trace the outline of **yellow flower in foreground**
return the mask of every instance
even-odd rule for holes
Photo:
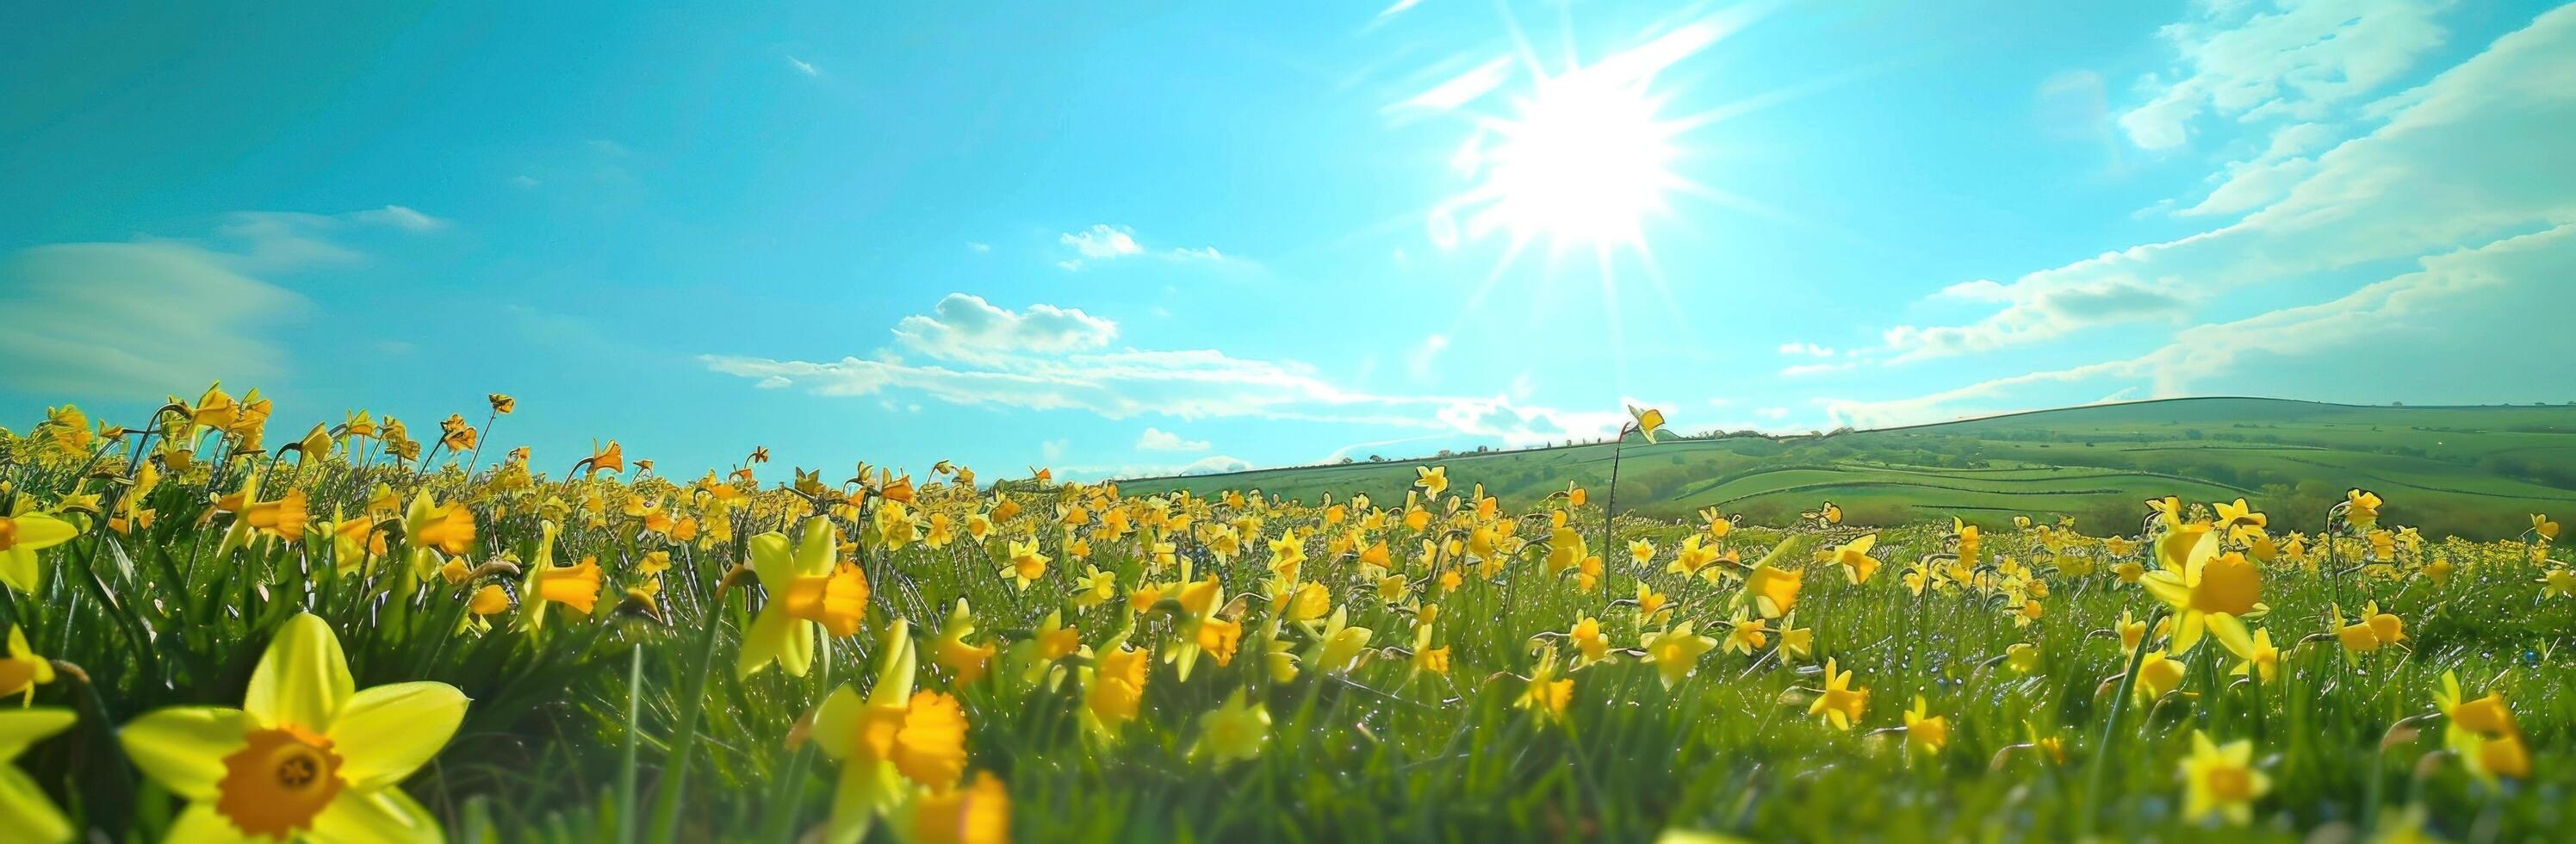
[[[1641,636],[1641,648],[1647,653],[1643,661],[1655,666],[1665,687],[1670,688],[1695,670],[1698,660],[1718,645],[1718,640],[1712,637],[1695,634],[1692,621],[1685,621],[1669,631],[1647,632]]]
[[[1009,840],[1010,807],[1007,787],[989,772],[978,772],[969,787],[961,789],[942,789],[925,796],[917,803],[913,813],[912,840],[924,844],[1006,844]]]
[[[1150,673],[1151,652],[1126,646],[1123,639],[1108,644],[1100,654],[1086,684],[1086,706],[1103,730],[1111,732],[1137,717],[1143,691]]]
[[[336,634],[320,617],[307,613],[288,620],[253,670],[243,708],[170,707],[143,714],[119,731],[124,749],[147,777],[190,803],[171,825],[169,841],[237,840],[244,837],[301,838],[324,841],[439,841],[443,837],[437,821],[398,786],[446,745],[465,713],[469,700],[454,686],[433,682],[397,683],[356,691]]]
[[[2241,826],[2251,822],[2251,802],[2267,793],[2270,787],[2269,777],[2252,768],[2252,745],[2250,740],[2239,740],[2223,746],[2216,745],[2204,732],[2194,731],[2192,753],[2180,766],[2188,787],[2184,815],[2195,820],[2219,814],[2232,824]]]
[[[2445,671],[2442,689],[2436,693],[2436,704],[2449,722],[2446,727],[2446,743],[2458,756],[2473,775],[2491,781],[2498,777],[2528,778],[2532,760],[2515,718],[2500,693],[2492,691],[2479,699],[2467,700],[2455,672]]]
[[[751,566],[770,599],[745,632],[737,664],[738,676],[748,676],[774,661],[792,676],[804,676],[811,666],[820,634],[838,637],[856,634],[864,617],[870,590],[863,574],[855,566],[835,565],[839,536],[835,523],[819,515],[805,522],[803,537],[791,547],[787,536],[773,531],[749,538]]]
[[[1272,720],[1266,708],[1248,701],[1245,691],[1238,687],[1221,707],[1202,715],[1199,720],[1200,735],[1188,754],[1193,758],[1207,758],[1220,767],[1234,761],[1254,758],[1260,754],[1268,741]]]
[[[899,618],[887,628],[879,653],[878,674],[865,700],[846,684],[836,687],[810,716],[811,736],[823,753],[843,763],[824,837],[833,844],[853,844],[864,838],[872,822],[899,806],[906,794],[897,760],[912,703],[916,657],[907,622]],[[937,756],[936,741],[917,741],[913,743]],[[930,767],[925,762],[945,764],[941,758],[916,759],[915,769]],[[955,764],[963,766],[962,745]]]
[[[79,529],[70,523],[51,516],[40,514],[23,514],[12,517],[0,517],[0,582],[21,592],[33,593],[42,579],[36,551],[67,542],[78,535]]]
[[[1839,670],[1836,660],[1828,659],[1825,668],[1826,687],[1821,690],[1809,709],[1809,716],[1820,716],[1836,728],[1848,731],[1865,714],[1869,693],[1866,688],[1852,688],[1852,673]]]
[[[2153,596],[2175,609],[2177,621],[2171,648],[2176,653],[2188,652],[2210,628],[2222,628],[2224,637],[2242,635],[2243,620],[2261,617],[2268,609],[2261,601],[2261,575],[2256,565],[2237,552],[2218,553],[2218,535],[2204,530],[2183,551],[2180,568],[2163,568],[2145,575],[2141,583]]]
[[[2260,681],[2267,683],[2274,682],[2278,675],[2281,653],[2273,644],[2266,629],[2254,629],[2250,636],[2244,636],[2240,627],[2237,633],[2219,633],[2221,644],[2242,661],[2231,671],[2234,676],[2244,676],[2259,670]]]
[[[1945,746],[1948,735],[1948,723],[1945,716],[1929,716],[1928,703],[1922,695],[1916,695],[1912,709],[1903,714],[1909,747],[1920,751],[1936,753]]]
[[[32,744],[67,729],[76,722],[76,715],[69,709],[45,708],[19,711],[0,711],[0,840],[49,844],[72,841],[75,831],[71,823],[49,799],[38,782],[17,769],[11,762]]]
[[[72,818],[65,818],[44,793],[44,788],[9,762],[25,751],[27,746],[70,727],[77,720],[70,710],[42,709],[0,714],[0,841],[72,841]]]
[[[2550,519],[2544,514],[2529,514],[2532,532],[2543,541],[2554,541],[2562,531],[2559,523]]]
[[[1729,632],[1725,642],[1726,649],[1732,652],[1749,655],[1767,645],[1769,629],[1765,621],[1748,617],[1746,608],[1739,607],[1728,622]]]

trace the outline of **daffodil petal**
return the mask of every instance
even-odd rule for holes
[[[2176,657],[2189,652],[2202,638],[2207,620],[2212,614],[2200,612],[2186,612],[2180,617],[2173,634],[2170,650]]]
[[[67,542],[78,535],[78,529],[70,523],[51,516],[32,514],[15,517],[15,547],[38,549],[50,547]]]
[[[2215,636],[2225,648],[2242,658],[2251,658],[2254,645],[2250,633],[2243,623],[2233,615],[2222,613],[2207,614],[2206,623],[2209,633]]]
[[[349,791],[344,793],[314,818],[310,839],[323,844],[372,844],[376,842],[417,842],[436,844],[445,838],[436,819],[399,788],[384,788],[370,792]]]
[[[36,592],[40,575],[35,549],[22,545],[17,545],[5,550],[0,550],[0,583],[24,593]]]
[[[316,730],[327,729],[355,689],[340,642],[326,621],[308,612],[292,617],[275,636],[252,674],[243,709],[267,725],[292,724]]]
[[[795,551],[795,563],[798,575],[822,575],[830,573],[838,548],[837,530],[828,518],[818,516],[807,521],[804,534]]]
[[[813,713],[809,735],[823,753],[835,759],[847,760],[858,743],[860,721],[866,709],[866,702],[846,683],[830,692]]]
[[[744,631],[737,663],[737,677],[747,677],[777,660],[787,646],[791,619],[782,605],[773,604],[760,612],[750,627]]]
[[[128,756],[145,775],[177,795],[192,800],[209,800],[214,797],[216,784],[226,773],[222,759],[246,746],[246,733],[254,727],[253,719],[244,711],[209,707],[173,707],[148,712],[119,729],[119,739]]]
[[[751,566],[765,588],[782,592],[794,578],[796,566],[788,537],[775,531],[752,536],[748,541]]]
[[[2159,601],[2172,605],[2180,606],[2189,604],[2190,591],[2179,576],[2170,571],[2158,570],[2146,574],[2140,578],[2139,582],[2147,591]]]
[[[353,790],[366,791],[397,785],[434,756],[451,740],[467,709],[468,699],[455,686],[434,682],[409,682],[372,687],[352,695],[326,733],[343,759],[341,773]]]
[[[69,821],[47,796],[35,780],[11,765],[0,764],[0,840],[52,843],[70,841],[74,831]]]
[[[78,718],[70,709],[43,708],[20,710],[0,710],[0,764],[13,759],[31,745],[72,726]]]

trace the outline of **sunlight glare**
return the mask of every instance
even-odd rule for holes
[[[1481,152],[1486,175],[1477,192],[1491,202],[1471,218],[1470,229],[1478,233],[1501,227],[1517,242],[1545,234],[1560,248],[1572,242],[1599,245],[1640,242],[1644,216],[1663,209],[1662,193],[1678,181],[1668,170],[1676,127],[1658,118],[1661,102],[1647,95],[1642,82],[1587,70],[1540,81],[1531,95],[1519,102],[1515,118],[1491,121],[1486,128],[1493,148]]]

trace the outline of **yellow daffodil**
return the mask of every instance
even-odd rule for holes
[[[1811,704],[1808,713],[1812,717],[1821,717],[1833,727],[1847,731],[1865,715],[1869,693],[1867,689],[1852,687],[1852,673],[1839,670],[1836,660],[1828,659],[1824,669],[1826,684]]]
[[[2238,552],[2218,553],[2218,535],[2204,531],[2181,553],[2180,565],[2148,573],[2141,582],[2150,593],[2176,611],[2176,628],[2171,648],[2178,653],[2189,651],[2208,629],[2219,628],[2227,636],[2243,636],[2243,621],[2261,617],[2268,609],[2261,601],[2261,575],[2258,567]]]
[[[125,751],[148,778],[190,803],[172,823],[169,838],[175,841],[306,838],[328,841],[440,841],[439,822],[398,786],[443,748],[463,718],[469,701],[457,688],[440,682],[408,682],[355,690],[339,641],[327,622],[309,613],[288,619],[253,670],[243,708],[170,707],[143,714],[119,731]]]
[[[804,676],[811,666],[819,639],[854,635],[862,624],[870,591],[865,577],[857,567],[846,564],[835,565],[839,539],[837,525],[828,518],[817,516],[805,521],[803,536],[792,544],[786,535],[772,531],[749,538],[751,568],[770,597],[743,636],[743,645],[737,661],[737,675],[746,677],[774,661],[791,676]]]
[[[70,522],[44,514],[27,513],[15,516],[0,516],[0,582],[23,593],[34,593],[42,580],[37,551],[65,543],[77,536],[80,530]]]
[[[1012,540],[1009,544],[1010,566],[1001,571],[1001,576],[1012,579],[1017,587],[1024,590],[1032,582],[1044,576],[1051,558],[1041,553],[1035,539],[1025,540]]]
[[[1658,434],[1665,424],[1665,418],[1661,410],[1650,408],[1641,408],[1633,405],[1628,407],[1631,419],[1630,427],[1642,436],[1645,441],[1650,444],[1656,442]]]
[[[2165,650],[2148,651],[2139,663],[2138,673],[2134,680],[2134,695],[2138,704],[2143,707],[2151,704],[2178,689],[2184,678],[2184,666],[2181,661],[2170,658]]]
[[[1668,631],[1648,631],[1641,636],[1640,647],[1646,653],[1642,661],[1655,666],[1665,687],[1670,688],[1695,671],[1699,659],[1719,644],[1718,639],[1693,632],[1693,622],[1685,621]]]
[[[73,841],[76,831],[70,820],[48,798],[40,783],[15,767],[13,761],[31,745],[71,727],[77,720],[72,710],[49,707],[16,711],[0,711],[0,840],[46,844]]]
[[[1758,565],[1746,576],[1743,595],[1749,598],[1757,612],[1764,618],[1778,618],[1794,610],[1805,573],[1785,570],[1764,563]]]
[[[1729,630],[1725,643],[1726,650],[1736,653],[1748,655],[1767,646],[1769,629],[1764,620],[1748,617],[1748,608],[1738,607],[1728,623]]]
[[[961,597],[940,630],[933,647],[933,660],[951,671],[958,686],[970,685],[984,676],[997,649],[994,644],[970,645],[965,641],[975,630],[971,608],[966,599]]]
[[[1874,533],[1860,537],[1833,549],[1827,557],[1831,561],[1842,566],[1849,582],[1856,585],[1865,584],[1879,567],[1880,562],[1868,554],[1874,546],[1877,538]]]
[[[2242,826],[2250,822],[2252,802],[2266,794],[2270,788],[2269,777],[2252,767],[2252,741],[2244,739],[2218,746],[2204,732],[2194,731],[2191,755],[2180,764],[2187,786],[2184,816],[2196,820],[2218,815],[2234,825]]]
[[[1414,485],[1422,490],[1429,497],[1436,500],[1443,495],[1449,483],[1445,473],[1445,466],[1434,466],[1432,467],[1416,467],[1417,476]]]
[[[1251,759],[1259,756],[1269,740],[1272,719],[1266,708],[1248,700],[1245,690],[1237,688],[1224,704],[1199,718],[1199,736],[1188,753],[1192,759],[1204,758],[1220,768],[1232,762]]]
[[[1561,679],[1558,675],[1558,658],[1552,649],[1541,654],[1523,693],[1514,703],[1517,707],[1533,711],[1543,718],[1551,720],[1562,719],[1570,703],[1574,682],[1570,679]]]
[[[1923,696],[1917,695],[1910,710],[1904,713],[1904,721],[1908,746],[1914,750],[1930,753],[1938,753],[1946,744],[1949,731],[1947,717],[1930,715],[1927,702]]]
[[[24,702],[32,702],[35,686],[54,682],[55,671],[50,661],[34,653],[22,629],[13,623],[8,633],[5,656],[0,656],[0,698],[24,694]],[[0,754],[0,762],[5,762],[8,754]]]
[[[2561,531],[2560,523],[2549,519],[2545,514],[2529,514],[2531,532],[2544,542],[2554,541],[2559,535]]]

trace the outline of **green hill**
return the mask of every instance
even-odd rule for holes
[[[2376,407],[2251,398],[2200,398],[2079,407],[1922,426],[1793,437],[1729,434],[1669,436],[1650,446],[1631,438],[1622,458],[1616,504],[1625,513],[1680,519],[1707,505],[1775,524],[1831,499],[1855,522],[1885,524],[1951,514],[1991,525],[2009,521],[2010,515],[2075,516],[2085,531],[2129,530],[2146,498],[2175,494],[2190,500],[2251,498],[2282,528],[2314,531],[2349,486],[2373,489],[2389,500],[2388,521],[2482,539],[2518,534],[2534,511],[2576,515],[2576,406]],[[1445,465],[1455,488],[1481,483],[1509,507],[1526,505],[1575,481],[1589,488],[1596,503],[1605,499],[1612,446],[1593,444],[1123,482],[1130,492],[1256,490],[1295,499],[1366,492],[1381,501],[1400,500],[1418,465]]]

